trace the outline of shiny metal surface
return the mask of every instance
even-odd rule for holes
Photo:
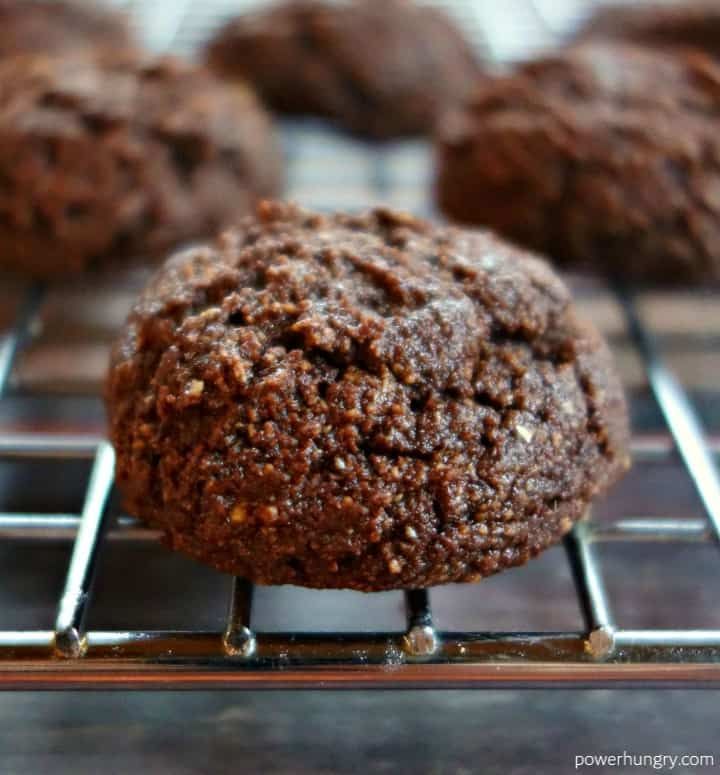
[[[587,630],[586,648],[597,660],[611,656],[614,649],[615,627],[599,564],[593,543],[590,539],[590,532],[585,521],[577,524],[566,543],[569,557]]]
[[[85,612],[91,590],[92,577],[104,523],[105,509],[114,478],[114,453],[110,443],[102,442],[97,449],[94,465],[88,484],[86,497],[79,523],[64,589],[59,603],[55,627],[55,647],[61,655],[72,658],[82,656],[86,647],[86,639],[82,632]]]
[[[636,301],[630,293],[620,289],[618,295],[623,305],[629,328],[643,357],[650,385],[661,409],[680,453],[695,484],[716,537],[720,539],[720,474],[706,441],[704,431],[692,403],[677,378],[664,364],[652,335],[642,323]]]
[[[0,336],[0,399],[6,391],[12,372],[14,360],[18,350],[31,334],[32,324],[39,310],[44,294],[44,288],[40,285],[33,285],[25,296],[13,325]]]

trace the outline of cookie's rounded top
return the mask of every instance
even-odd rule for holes
[[[422,395],[448,391],[458,398],[472,397],[474,368],[482,341],[505,334],[533,341],[540,350],[565,347],[565,341],[556,341],[558,320],[567,314],[570,301],[566,287],[544,262],[514,250],[488,235],[438,229],[402,213],[379,209],[368,215],[317,215],[289,206],[265,202],[257,219],[249,218],[235,230],[226,233],[217,247],[192,250],[169,261],[149,288],[132,316],[133,325],[149,322],[152,329],[167,314],[178,325],[189,318],[227,322],[226,331],[210,326],[215,333],[234,338],[252,331],[252,340],[288,353],[296,350],[340,368],[353,366],[378,376],[384,375]]]
[[[186,251],[168,261],[138,303],[114,352],[107,392],[111,436],[117,452],[117,480],[130,512],[162,528],[173,546],[219,568],[263,582],[376,590],[476,579],[528,559],[566,532],[593,496],[616,478],[626,464],[627,421],[623,397],[607,351],[595,330],[577,319],[566,288],[545,263],[488,235],[435,227],[402,214],[379,209],[366,215],[316,215],[285,205],[268,204],[215,245]]]
[[[96,47],[131,51],[137,49],[139,45],[131,31],[126,16],[99,3],[86,0],[0,0],[0,58],[26,53],[51,54],[65,51],[69,52]]]
[[[249,210],[256,197],[277,193],[281,176],[278,150],[274,142],[269,119],[249,89],[219,83],[207,72],[172,59],[143,62],[120,53],[51,56],[21,55],[0,62],[0,169],[4,183],[0,196],[1,266],[40,275],[61,275],[113,255],[150,254],[189,238],[207,235]]]
[[[605,4],[592,12],[576,33],[575,41],[599,39],[616,39],[662,47],[688,47],[701,49],[716,55],[720,54],[720,5],[714,0],[683,0],[683,2],[649,2],[630,4]]]
[[[321,116],[333,119],[351,131],[377,138],[426,133],[432,129],[438,116],[446,107],[465,97],[474,85],[480,69],[474,51],[451,21],[439,10],[415,4],[409,0],[357,0],[345,3],[331,3],[320,0],[292,0],[235,19],[222,28],[208,45],[207,60],[222,75],[248,78],[270,106],[281,112]]]
[[[720,146],[716,133],[720,110],[720,65],[700,51],[668,55],[655,49],[621,43],[595,42],[573,47],[528,64],[506,76],[485,81],[462,110],[449,117],[439,133],[438,195],[443,209],[457,221],[488,226],[559,261],[636,279],[682,282],[720,279],[719,215],[716,191],[720,174]]]

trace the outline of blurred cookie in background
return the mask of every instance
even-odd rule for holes
[[[140,46],[131,31],[127,16],[100,3],[87,0],[0,0],[0,58],[31,52],[46,54],[94,47],[133,50]]]
[[[543,252],[563,265],[587,268],[626,279],[672,283],[697,283],[720,280],[720,66],[700,52],[670,57],[648,48],[608,44],[587,44],[520,67],[515,73],[484,84],[463,111],[447,117],[438,140],[436,195],[445,214],[460,222],[488,226],[519,243]]]
[[[691,0],[687,2],[614,3],[602,6],[592,13],[577,33],[576,40],[603,39],[617,39],[661,47],[674,46],[696,48],[720,56],[720,4],[715,0]]]
[[[233,19],[216,34],[207,47],[207,61],[219,75],[249,80],[269,106],[280,113],[325,117],[356,134],[378,139],[426,134],[432,130],[439,112],[467,96],[475,84],[481,69],[470,44],[442,11],[403,0],[357,0],[344,4],[332,4],[318,0],[293,0]]]
[[[269,119],[249,89],[220,83],[204,71],[169,59],[150,64],[93,55],[89,56],[14,56],[0,65],[0,267],[37,277],[63,276],[117,256],[151,255],[183,241],[208,235],[251,208],[258,198],[277,193],[281,184],[281,160]]]

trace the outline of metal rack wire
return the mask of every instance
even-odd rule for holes
[[[104,547],[114,540],[151,541],[156,534],[108,508],[113,485],[113,451],[99,434],[83,432],[50,433],[41,426],[0,431],[0,460],[91,460],[92,464],[80,513],[0,512],[0,535],[5,541],[72,539],[73,549],[51,629],[0,630],[0,687],[309,687],[316,688],[478,686],[720,685],[720,629],[627,629],[616,622],[597,548],[619,542],[720,543],[720,479],[715,459],[716,446],[708,440],[690,395],[664,360],[655,330],[645,321],[637,296],[624,288],[613,291],[665,424],[665,433],[634,438],[634,450],[641,458],[666,459],[678,452],[703,506],[705,518],[619,516],[613,520],[581,522],[564,544],[585,626],[577,631],[552,632],[442,631],[435,627],[428,590],[405,592],[405,630],[398,632],[264,632],[253,629],[253,586],[242,579],[228,580],[228,611],[224,628],[200,631],[190,620],[183,630],[87,629],[85,616],[92,604],[94,571]],[[380,200],[427,212],[428,153],[423,144],[404,144],[380,149],[330,135],[310,124],[286,127],[292,197],[316,206],[336,204],[338,190],[358,206]],[[16,372],[23,354],[34,342],[47,293],[38,286],[28,289],[13,321],[0,340],[0,408],[31,393]]]

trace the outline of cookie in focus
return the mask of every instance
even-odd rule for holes
[[[286,205],[267,203],[214,244],[182,252],[166,262],[135,307],[114,350],[106,392],[111,438],[117,454],[117,483],[129,513],[163,531],[168,545],[216,568],[261,583],[377,591],[476,580],[524,562],[561,539],[584,514],[592,499],[611,485],[628,465],[628,420],[623,394],[609,351],[597,331],[578,317],[567,289],[545,262],[486,233],[436,227],[401,213],[378,209],[365,215],[318,215]]]

